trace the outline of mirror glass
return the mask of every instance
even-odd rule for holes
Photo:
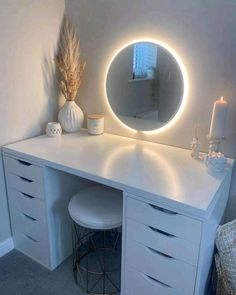
[[[113,60],[108,70],[106,85],[107,98],[114,113],[118,119],[131,128],[141,131],[148,131],[155,130],[164,126],[175,116],[179,109],[183,98],[184,86],[183,75],[179,65],[173,55],[166,49],[158,44],[147,42],[138,42],[127,46],[118,53]]]

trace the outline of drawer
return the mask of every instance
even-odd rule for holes
[[[25,178],[20,176],[15,175],[10,173],[7,173],[6,176],[7,184],[9,189],[12,188],[13,188],[16,190],[36,198],[44,199],[44,186],[41,184]]]
[[[175,289],[182,291],[182,294],[190,295],[193,294],[195,282],[196,272],[196,267],[184,262],[171,257],[165,255],[157,251],[136,242],[126,239],[126,255],[125,259],[126,263],[126,267],[130,267],[135,270],[139,272],[143,273],[158,281]]]
[[[14,244],[15,248],[31,258],[42,264],[47,267],[50,268],[49,254],[47,245],[43,242],[41,241],[37,241],[33,238],[23,233],[19,232],[14,232],[13,230],[13,236]]]
[[[35,240],[35,241],[47,243],[47,230],[46,221],[40,221],[36,219],[31,216],[24,213],[14,208],[11,208],[11,213],[12,227],[14,232],[19,232],[28,236],[29,236]]]
[[[198,258],[199,246],[186,240],[182,239],[166,233],[145,225],[137,222],[127,218],[126,225],[126,231],[127,239],[131,239],[158,251],[177,259],[184,261],[193,265],[197,265]]]
[[[5,155],[4,160],[5,171],[9,172],[16,175],[21,176],[30,180],[32,180],[36,182],[43,183],[43,168],[33,164],[27,161],[25,161],[18,159],[13,158],[6,156]]]
[[[191,295],[183,292],[173,288],[160,282],[149,276],[142,273],[136,271],[128,267],[125,270],[125,280],[124,284],[125,294],[134,295],[159,295],[157,294],[164,295]]]
[[[45,222],[46,220],[46,212],[45,203],[40,199],[31,196],[13,189],[9,189],[8,191],[8,195],[10,203],[10,206],[15,208],[23,213],[32,217],[38,220],[39,221]]]
[[[127,217],[138,222],[152,227],[159,230],[170,234],[175,236],[192,242],[199,245],[201,237],[201,222],[197,220],[187,217],[181,214],[176,213],[148,203],[136,200],[128,196],[127,201]]]

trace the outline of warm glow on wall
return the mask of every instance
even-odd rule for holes
[[[117,50],[112,54],[110,59],[107,65],[105,70],[104,81],[104,93],[106,101],[107,106],[114,119],[123,127],[134,133],[140,132],[146,134],[154,134],[162,132],[166,130],[172,126],[180,117],[183,112],[186,105],[187,100],[189,91],[189,84],[187,72],[183,62],[174,49],[165,43],[156,39],[150,38],[141,38],[139,39],[131,40],[125,43]],[[162,47],[168,51],[173,57],[179,66],[183,81],[183,93],[181,103],[179,108],[176,114],[163,126],[157,129],[149,131],[139,131],[132,128],[128,126],[120,120],[113,110],[109,102],[107,93],[106,84],[108,74],[110,67],[114,60],[121,51],[127,47],[135,43],[139,43],[140,42],[148,42],[156,44]]]

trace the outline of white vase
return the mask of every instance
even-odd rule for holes
[[[61,125],[63,130],[67,132],[76,132],[80,130],[82,126],[84,120],[84,116],[82,111],[77,104],[73,101],[66,101],[62,108],[60,110],[58,115],[58,119]]]

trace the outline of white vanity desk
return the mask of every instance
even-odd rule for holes
[[[204,164],[192,159],[188,150],[181,149],[132,139],[108,134],[100,136],[89,136],[86,131],[76,134],[67,134],[57,138],[42,136],[30,139],[6,146],[3,150],[14,241],[15,247],[52,270],[69,255],[71,250],[70,221],[67,211],[67,204],[72,195],[82,187],[89,184],[88,179],[123,191],[124,198],[123,225],[122,282],[122,295],[203,295],[211,262],[214,245],[215,229],[222,219],[227,201],[233,163],[233,160],[229,160],[229,167],[225,172],[213,175],[209,173]]]

